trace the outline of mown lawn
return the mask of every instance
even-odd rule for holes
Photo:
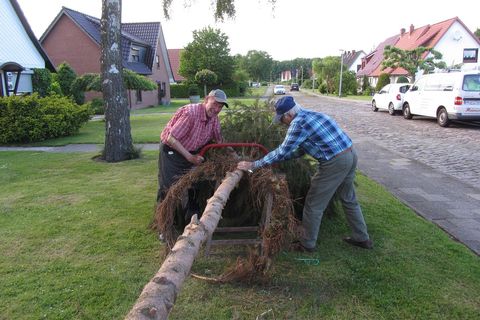
[[[0,319],[122,319],[130,309],[144,285],[160,267],[162,246],[148,226],[152,219],[156,190],[156,152],[146,152],[142,159],[113,164],[91,161],[92,154],[52,154],[36,152],[1,152],[0,157],[0,309]],[[321,230],[317,253],[310,255],[282,252],[274,259],[271,280],[263,285],[230,284],[218,285],[191,278],[186,281],[170,319],[253,319],[266,312],[264,319],[477,319],[480,312],[480,265],[478,257],[434,225],[425,221],[403,205],[377,184],[359,174],[357,191],[376,248],[370,251],[349,246],[341,241],[341,237],[349,233],[344,217],[325,218]],[[216,249],[209,258],[199,256],[192,271],[201,274],[217,274],[234,261],[241,247],[230,250]],[[318,259],[319,264],[311,264],[301,258]]]

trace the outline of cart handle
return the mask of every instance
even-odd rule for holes
[[[206,145],[202,148],[198,154],[199,155],[203,157],[206,152],[210,149],[215,148],[236,147],[256,147],[261,150],[264,154],[268,154],[269,151],[263,145],[255,143],[220,143],[216,144],[210,144]]]

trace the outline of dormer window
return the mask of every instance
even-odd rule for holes
[[[140,50],[137,48],[131,48],[131,61],[134,62],[140,62]]]

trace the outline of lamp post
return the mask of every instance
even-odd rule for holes
[[[341,67],[340,72],[339,89],[339,97],[341,97],[342,93],[342,82],[343,66],[343,56],[344,50],[342,49],[340,49],[341,55]]]

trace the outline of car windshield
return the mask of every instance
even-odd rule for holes
[[[480,92],[480,74],[474,74],[470,75],[465,75],[464,79],[463,88],[464,91],[471,91]]]

